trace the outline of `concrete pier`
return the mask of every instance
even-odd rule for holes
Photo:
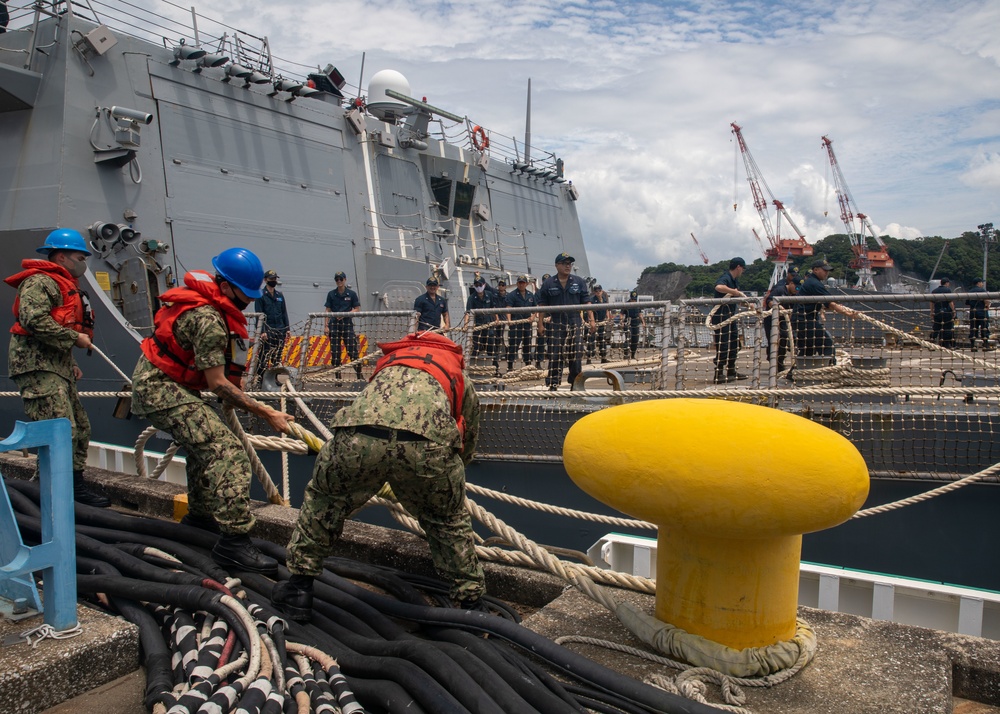
[[[814,627],[820,643],[815,661],[787,682],[769,689],[745,688],[747,711],[775,714],[1000,714],[1000,642],[800,607],[799,615]],[[44,640],[34,649],[23,643],[0,648],[0,711],[22,714],[141,714],[145,679],[139,660],[137,632],[131,624],[86,607],[79,608],[84,635],[66,640]],[[608,611],[548,574],[513,567],[485,564],[490,593],[515,603],[525,614],[524,626],[548,637],[579,635],[642,647]],[[349,521],[337,555],[428,574],[433,572],[426,545],[417,537],[396,531],[388,538],[383,528]],[[86,476],[93,487],[114,500],[146,515],[169,518],[179,486],[90,469]],[[585,644],[567,644],[571,649],[615,670],[640,680],[653,674],[675,675],[675,670],[636,657]],[[258,536],[280,543],[287,542],[296,511],[258,503]],[[6,478],[29,476],[33,461],[13,454],[0,457],[0,470]],[[652,613],[654,597],[616,589],[614,595]],[[0,622],[0,638],[35,627],[42,621],[38,617],[16,623]],[[710,703],[723,703],[719,688],[709,685],[706,697]]]

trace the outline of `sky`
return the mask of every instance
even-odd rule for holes
[[[951,239],[989,220],[1000,226],[1000,3],[995,0],[872,0],[777,2],[769,0],[702,0],[670,2],[507,0],[479,3],[420,0],[267,0],[232,0],[224,6],[198,6],[199,11],[268,38],[277,58],[313,66],[333,63],[356,85],[364,52],[364,85],[380,69],[396,69],[408,78],[413,94],[498,133],[523,138],[527,81],[532,80],[532,145],[559,155],[580,195],[577,205],[592,273],[606,288],[631,288],[645,267],[666,262],[694,264],[701,260],[689,233],[694,233],[711,263],[739,255],[751,260],[762,255],[750,229],[764,235],[729,123],[736,121],[766,182],[810,241],[844,231],[822,136],[829,135],[857,210],[868,215],[878,233],[905,238],[939,235]]]

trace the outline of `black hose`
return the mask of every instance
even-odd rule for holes
[[[37,497],[34,501],[27,495],[16,489],[14,484],[19,482],[15,479],[7,479],[0,476],[0,480],[4,482],[13,510],[35,518],[41,518],[41,512]]]
[[[650,714],[650,709],[633,703],[609,693],[594,689],[595,688],[570,683],[564,685],[567,692],[571,694],[588,709],[613,714]]]
[[[168,521],[124,514],[110,509],[85,506],[75,501],[74,507],[76,523],[80,525],[90,525],[108,529],[161,537],[175,542],[187,544],[207,549],[211,549],[219,537],[201,529]],[[9,479],[8,485],[27,496],[35,503],[39,502],[40,487],[38,483],[13,479]]]
[[[501,648],[508,648],[507,643],[497,643],[457,629],[441,628],[432,628],[432,634],[435,640],[454,643],[478,658],[511,685],[534,709],[547,714],[558,714],[562,712],[577,714],[582,711],[569,696],[560,696],[551,690],[529,671],[525,671],[511,663],[504,655],[497,651]],[[509,653],[514,657],[521,657],[509,649]]]
[[[324,602],[324,595],[334,590],[318,580],[314,587],[314,612],[326,616],[328,624],[323,627],[326,632],[359,654],[376,657],[397,658],[411,662],[419,667],[440,683],[471,711],[476,712],[500,714],[504,711],[527,712],[531,709],[525,701],[514,694],[513,690],[479,661],[472,657],[460,659],[457,663],[443,653],[433,643],[416,638],[385,640],[361,636],[341,626],[328,616],[335,613],[340,611]]]
[[[580,708],[576,699],[567,692],[563,682],[559,681],[531,658],[522,654],[520,650],[503,641],[490,638],[489,641],[500,655],[508,662],[522,672],[524,676],[544,687],[560,700],[574,707]],[[452,630],[457,633],[462,630]]]
[[[354,691],[358,692],[358,679],[389,679],[395,681],[409,693],[411,700],[415,700],[433,714],[464,713],[471,711],[459,702],[455,692],[448,690],[421,668],[407,660],[377,655],[371,656],[360,654],[347,646],[330,632],[338,628],[330,620],[318,612],[314,612],[310,624],[290,623],[286,638],[295,638],[299,641],[311,642],[336,659]],[[271,583],[263,577],[249,573],[242,576],[249,597],[266,611],[272,612],[269,600],[262,596],[261,592],[272,587]]]
[[[338,587],[353,594],[388,615],[421,624],[451,627],[485,633],[505,639],[555,667],[569,676],[602,690],[616,694],[636,704],[669,714],[716,714],[717,710],[713,707],[672,694],[629,678],[558,645],[548,639],[504,619],[473,611],[419,606],[400,602],[367,590],[340,578]],[[326,574],[324,578],[338,579],[336,575]]]
[[[144,668],[146,673],[146,682],[144,704],[148,710],[152,710],[153,706],[160,701],[168,708],[176,701],[171,693],[173,688],[172,663],[172,654],[155,619],[145,608],[132,600],[111,595],[109,600],[117,612],[126,620],[138,628]],[[104,562],[77,556],[77,569],[108,576],[120,576],[119,572],[111,565]]]
[[[120,578],[98,575],[77,575],[78,591],[86,593],[96,593],[101,592],[134,600],[166,603],[189,610],[204,610],[227,621],[245,648],[250,649],[250,637],[254,635],[246,631],[244,623],[231,609],[220,602],[221,593],[192,585],[171,585],[159,583],[151,583],[130,578]]]
[[[394,714],[439,714],[438,710],[432,709],[426,709],[395,681],[384,679],[355,679],[349,678],[351,688],[359,702],[369,711],[386,712]]]
[[[315,585],[315,611],[312,625],[290,625],[287,633],[265,616],[286,664],[285,637],[314,644],[338,660],[349,689],[371,710],[412,714],[415,708],[434,714],[529,712],[576,714],[582,705],[595,710],[631,714],[652,711],[668,714],[710,714],[715,708],[630,680],[501,617],[480,612],[428,606],[426,597],[447,600],[447,584],[426,576],[410,576],[385,568],[332,559]],[[146,703],[172,703],[175,678],[159,618],[174,618],[164,609],[151,614],[137,602],[162,603],[181,610],[207,612],[225,621],[245,649],[256,632],[246,632],[244,622],[219,601],[220,593],[202,587],[203,576],[222,582],[229,576],[204,553],[218,539],[215,535],[173,523],[133,517],[77,504],[79,571],[99,573],[77,575],[80,593],[107,592],[115,608],[150,632],[143,639],[148,671],[153,673],[147,684]],[[23,530],[40,533],[37,484],[18,481],[9,488]],[[221,707],[243,698],[249,710],[271,713],[281,708],[280,695],[261,697],[262,692],[212,688]],[[243,574],[247,595],[269,614],[274,614],[262,593],[270,593],[271,581],[256,575]],[[564,687],[530,659],[520,656],[500,641],[513,644],[583,684]],[[263,551],[284,562],[283,547],[255,540]],[[382,596],[347,580],[344,576],[365,581],[397,597]],[[417,637],[398,621],[415,623],[439,643]],[[324,673],[312,687],[325,698],[332,694]],[[144,552],[152,546],[179,558],[180,564]],[[109,570],[112,566],[131,577],[119,577]],[[470,633],[490,634],[488,642]]]
[[[121,572],[142,579],[180,585],[198,585],[203,579],[186,573],[171,572],[152,565],[113,546],[107,545],[100,541],[82,534],[82,529],[78,527],[76,537],[76,548],[78,552],[98,556]],[[18,513],[16,520],[21,531],[41,535],[41,520]]]

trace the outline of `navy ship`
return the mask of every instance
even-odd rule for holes
[[[345,271],[364,311],[409,310],[430,275],[438,276],[457,323],[476,272],[494,282],[551,271],[553,256],[565,250],[575,256],[579,274],[589,273],[576,207],[577,189],[564,175],[562,159],[518,141],[412,96],[408,80],[392,69],[374,73],[365,91],[350,92],[339,69],[283,68],[266,39],[238,31],[194,12],[178,23],[176,6],[163,4],[162,16],[129,6],[83,4],[67,0],[21,7],[10,3],[10,28],[0,36],[0,146],[0,271],[12,275],[54,227],[75,228],[88,238],[93,253],[84,282],[98,313],[95,345],[128,373],[137,360],[140,339],[151,332],[158,295],[181,281],[186,271],[209,267],[211,257],[231,246],[249,247],[279,273],[293,324],[322,309],[336,272]],[[82,362],[81,390],[119,390],[122,379],[96,357]],[[90,401],[95,440],[119,441],[123,435],[110,417],[114,400]],[[3,401],[6,424],[21,413],[16,399]],[[14,390],[2,356],[0,366],[6,390]],[[13,317],[4,309],[0,329],[6,334]]]
[[[19,7],[10,3],[11,22],[0,43],[0,269],[12,275],[54,227],[74,227],[88,238],[93,254],[84,280],[97,312],[96,346],[126,373],[137,363],[140,340],[150,333],[158,295],[229,246],[248,246],[281,275],[293,323],[307,324],[307,314],[320,311],[336,272],[345,271],[366,312],[405,312],[434,275],[449,298],[453,326],[460,323],[467,292],[477,273],[494,282],[552,271],[553,255],[569,252],[581,277],[590,275],[576,204],[579,195],[559,157],[497,132],[415,96],[406,78],[388,69],[374,74],[364,91],[349,87],[336,67],[289,69],[276,60],[268,41],[193,13],[178,20],[176,6],[166,5],[162,17],[131,6],[99,5],[102,15],[69,0]],[[992,403],[914,402],[903,396],[862,397],[865,411],[855,423],[841,402],[783,404],[845,433],[862,449],[873,472],[923,469],[965,473],[991,465],[996,406]],[[567,485],[559,454],[565,429],[583,414],[615,402],[613,398],[548,401],[541,396],[517,403],[490,402],[482,447],[487,456],[471,475],[505,490],[513,484],[542,500],[566,501]],[[878,563],[850,560],[890,530],[884,518],[846,545],[836,538],[806,555],[819,560],[985,587],[1000,588],[993,569],[983,573],[981,554],[955,560],[946,541],[913,522],[996,522],[986,517],[969,519],[970,508],[985,507],[1000,486],[983,483],[961,507],[948,502],[930,519],[915,509],[895,527],[908,538],[917,529],[938,544],[910,550],[913,562],[904,564],[897,543],[887,544]],[[130,445],[145,424],[114,419],[115,399],[88,399],[94,442]],[[81,357],[83,392],[117,392],[124,382],[115,368],[96,357]],[[605,527],[559,529],[531,514],[545,541],[585,549]],[[7,434],[24,412],[0,355],[2,423]],[[659,388],[683,382],[685,366],[662,363],[626,372],[626,380],[659,375]],[[705,387],[708,356],[687,357],[695,382]],[[927,485],[875,478],[893,491],[884,501]],[[664,340],[669,327],[661,304],[656,326]],[[309,472],[309,464],[297,464],[299,494]],[[9,310],[0,310],[0,330],[7,331],[13,321]],[[943,365],[935,362],[930,376],[944,378]],[[972,542],[992,543],[992,534]]]

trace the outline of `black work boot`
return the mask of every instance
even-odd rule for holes
[[[511,371],[514,369],[514,365],[513,361],[508,361],[507,364],[507,371]]]
[[[85,483],[83,477],[83,470],[73,470],[73,480],[74,500],[83,505],[100,508],[108,508],[111,504],[111,500],[91,490]]]
[[[215,534],[220,534],[221,532],[217,523],[212,517],[197,516],[189,512],[184,515],[180,521],[181,525],[197,528]]]
[[[212,557],[215,562],[222,566],[276,577],[278,572],[278,564],[276,560],[262,553],[252,542],[249,536],[244,534],[231,534],[223,533],[212,551]]]
[[[465,610],[481,612],[489,614],[490,610],[489,605],[486,599],[482,597],[476,597],[469,600],[461,600],[454,603],[455,607]]]
[[[274,607],[294,621],[299,622],[306,622],[311,620],[313,596],[312,588],[313,578],[309,576],[293,575],[289,580],[276,583],[271,592],[271,602]]]

